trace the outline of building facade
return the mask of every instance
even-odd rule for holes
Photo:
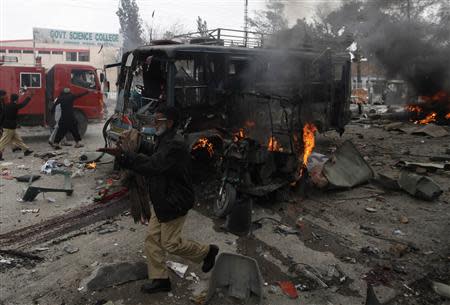
[[[16,65],[31,66],[37,64],[49,69],[56,64],[65,64],[63,63],[90,65],[98,69],[99,73],[103,70],[105,65],[117,62],[120,58],[121,46],[120,38],[118,34],[109,34],[71,31],[35,28],[33,32],[33,39],[17,40],[8,40],[0,41],[0,61],[5,65]],[[106,70],[107,81],[109,81],[111,91],[115,91],[115,86],[118,72],[116,68]],[[71,39],[64,39],[65,36]]]

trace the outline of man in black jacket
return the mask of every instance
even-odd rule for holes
[[[193,241],[182,239],[181,233],[188,211],[192,208],[195,200],[190,167],[190,154],[184,142],[176,134],[176,126],[178,122],[178,114],[176,109],[164,107],[157,110],[154,119],[156,134],[156,145],[151,149],[145,145],[141,145],[140,153],[124,152],[119,144],[116,148],[106,148],[98,150],[114,155],[121,167],[126,168],[148,177],[152,207],[152,213],[148,224],[149,233],[145,241],[145,250],[148,261],[148,271],[150,282],[142,286],[142,291],[152,293],[171,290],[171,285],[165,261],[165,253],[179,256],[198,263],[203,262],[202,271],[209,272],[214,266],[216,257],[219,251],[218,247],[214,245],[203,245]]]
[[[59,103],[61,106],[61,117],[58,123],[58,129],[54,141],[54,149],[61,149],[60,142],[69,131],[71,133],[76,143],[75,146],[76,148],[83,147],[83,144],[81,144],[81,137],[78,130],[77,121],[75,117],[74,109],[73,105],[75,100],[76,99],[88,94],[90,91],[85,92],[77,95],[71,93],[69,88],[64,88],[57,100],[53,105],[51,112],[54,113],[56,107]]]
[[[30,155],[33,151],[24,143],[21,137],[16,130],[17,127],[18,111],[26,106],[30,102],[32,93],[23,102],[19,104],[17,103],[19,98],[18,94],[12,94],[10,98],[11,99],[10,103],[5,104],[3,108],[3,120],[2,125],[3,129],[3,133],[0,139],[0,160],[3,160],[3,151],[6,146],[10,144],[14,147],[19,147],[24,150],[24,155],[26,156]]]

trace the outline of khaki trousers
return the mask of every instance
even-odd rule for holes
[[[180,217],[172,221],[160,223],[157,218],[152,207],[151,216],[148,226],[149,230],[148,235],[145,241],[145,251],[148,262],[148,271],[149,279],[164,279],[169,277],[168,271],[166,265],[166,253],[176,255],[189,260],[195,263],[200,263],[206,256],[209,250],[209,246],[200,244],[194,241],[186,240],[181,237],[181,232],[187,216]]]
[[[2,136],[0,139],[0,152],[4,152],[3,151],[9,143],[10,144],[15,147],[19,147],[23,149],[24,150],[29,150],[29,148],[23,141],[21,137],[17,132],[16,129],[9,129],[5,128],[4,127]]]

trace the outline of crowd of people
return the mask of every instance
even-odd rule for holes
[[[19,126],[19,111],[33,102],[34,92],[21,89],[20,94],[12,93],[9,97],[6,91],[0,89],[0,161],[4,160],[3,153],[7,146],[12,146],[12,152],[23,151],[25,156],[29,155],[34,152],[26,145],[17,130]],[[70,88],[64,88],[58,97],[54,102],[51,112],[55,117],[55,125],[52,133],[49,139],[49,144],[55,149],[61,149],[61,144],[66,145],[71,145],[65,139],[66,134],[71,133],[74,140],[76,148],[83,147],[75,116],[74,107],[74,101],[78,98],[83,96],[89,93],[89,91],[76,95],[70,92]],[[29,94],[24,98],[22,102],[19,102],[20,95],[24,95]]]

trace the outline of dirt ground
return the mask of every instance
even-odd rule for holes
[[[247,255],[256,258],[264,280],[264,305],[305,304],[326,305],[348,305],[365,304],[367,283],[373,285],[380,301],[389,304],[450,304],[447,300],[433,292],[430,286],[432,280],[450,284],[450,171],[439,170],[425,173],[440,185],[444,192],[437,200],[429,202],[415,198],[401,191],[389,191],[371,182],[349,190],[329,191],[307,188],[305,196],[293,191],[289,196],[269,196],[253,206],[253,220],[263,219],[250,236],[240,237],[220,230],[224,220],[213,218],[212,209],[217,176],[211,175],[196,184],[198,201],[188,217],[184,232],[185,236],[203,243],[216,243],[221,251]],[[10,305],[43,304],[55,305],[70,304],[105,304],[108,300],[117,305],[158,304],[194,304],[188,299],[207,286],[210,275],[202,273],[197,265],[189,264],[188,273],[194,272],[200,280],[181,278],[172,273],[173,292],[148,296],[140,292],[141,280],[98,291],[88,291],[81,283],[99,266],[111,263],[144,261],[143,246],[147,227],[135,223],[125,211],[107,219],[103,219],[56,238],[38,244],[28,243],[17,249],[44,258],[39,260],[0,253],[0,304]],[[397,175],[401,170],[395,165],[399,161],[429,162],[429,156],[443,156],[450,147],[450,136],[435,138],[383,130],[384,124],[375,121],[371,123],[350,123],[341,138],[335,131],[318,135],[315,151],[328,156],[342,142],[350,139],[377,173]],[[45,199],[41,194],[32,204],[18,201],[25,184],[2,178],[0,182],[0,234],[42,223],[56,217],[91,207],[93,197],[100,182],[112,176],[113,166],[109,164],[98,164],[97,170],[86,170],[84,176],[73,179],[74,195],[69,197],[63,194],[48,194]],[[37,174],[44,161],[38,157],[26,157],[8,150],[4,156],[12,175]],[[104,144],[101,135],[101,124],[90,125],[84,140],[87,147],[80,149],[65,146],[59,160],[77,161],[83,151],[92,151]],[[43,153],[49,150],[46,136],[28,131],[25,139],[36,153]],[[290,281],[297,286],[299,297],[291,300],[277,286],[277,281]],[[42,178],[33,184],[39,185],[57,186],[63,183],[62,177],[42,174]],[[298,230],[298,234],[279,233],[276,229],[279,223]],[[236,304],[219,293],[212,304]],[[322,287],[306,273],[305,268],[321,278],[327,287]],[[111,232],[101,233],[98,228],[106,225],[115,227]],[[70,254],[63,249],[69,245],[78,248],[77,252]],[[21,213],[25,209],[39,209],[38,213]],[[175,262],[188,263],[177,257],[171,257]]]

